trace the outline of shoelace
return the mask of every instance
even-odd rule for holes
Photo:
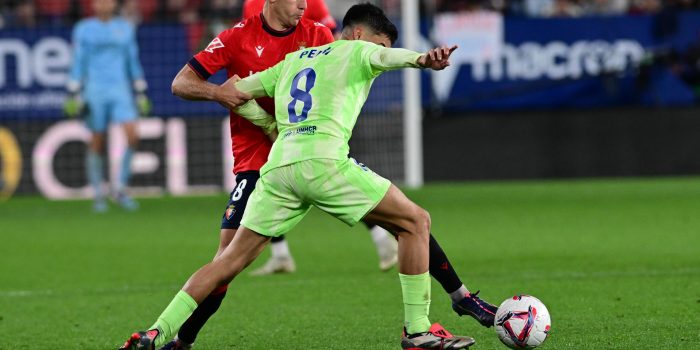
[[[478,295],[480,292],[480,290],[479,290],[474,293],[470,293],[469,296],[469,298],[473,300],[477,305],[479,308],[485,311],[490,314],[495,314],[492,312],[486,307],[481,304],[483,304],[483,300],[481,300],[478,296]]]

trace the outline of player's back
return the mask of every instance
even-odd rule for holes
[[[74,45],[79,45],[79,66],[73,69],[81,69],[80,76],[88,88],[93,87],[102,88],[106,86],[114,87],[129,86],[131,78],[129,70],[130,60],[133,54],[130,50],[136,50],[135,35],[135,29],[130,23],[120,18],[114,18],[106,22],[95,18],[89,18],[79,22],[76,26],[74,34]]]
[[[370,90],[374,78],[381,72],[373,70],[369,62],[372,54],[384,48],[375,44],[363,41],[346,41],[342,40],[323,46],[301,50],[287,55],[283,63],[273,68],[270,76],[275,76],[276,80],[272,83],[261,75],[261,79],[267,90],[274,83],[275,113],[279,131],[279,137],[273,145],[267,165],[263,170],[303,160],[316,158],[335,159],[346,159],[349,152],[348,142],[358,116]]]

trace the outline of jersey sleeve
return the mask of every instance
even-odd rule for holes
[[[129,60],[128,64],[130,76],[132,80],[137,80],[144,79],[144,72],[142,67],[140,63],[137,37],[136,33],[136,29],[132,26],[132,37],[129,43],[128,48],[128,60]]]
[[[83,39],[83,26],[79,23],[74,29],[72,35],[73,52],[73,56],[71,68],[70,73],[70,81],[74,83],[81,84],[84,77],[84,69],[86,61],[86,56],[87,51],[84,46]]]
[[[255,98],[261,98],[259,97],[269,96],[266,91],[260,78],[261,73],[257,73],[236,82],[235,87],[240,91],[251,95]]]
[[[253,124],[263,129],[264,133],[269,135],[277,127],[276,122],[274,117],[268,113],[253,99],[234,109],[234,112],[251,122]],[[235,87],[241,91],[249,94],[256,98],[257,98],[267,95],[260,78],[263,73],[257,73],[235,83]]]
[[[382,46],[366,42],[358,45],[358,51],[363,69],[370,77],[375,77],[386,71],[412,67],[417,68],[421,67],[417,63],[418,59],[422,54],[409,50],[398,48],[386,48]]]
[[[262,72],[257,74],[266,94],[271,97],[274,97],[275,88],[278,81],[285,62],[284,60],[272,67]]]
[[[278,127],[277,126],[275,118],[269,114],[254,100],[250,100],[244,104],[234,109],[234,112],[249,121],[254,125],[260,127],[267,136]]]
[[[194,56],[187,64],[203,79],[206,80],[222,68],[226,67],[231,60],[231,56],[236,38],[236,29],[234,28],[221,33],[203,50]]]

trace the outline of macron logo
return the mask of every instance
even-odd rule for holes
[[[225,47],[221,40],[217,37],[209,44],[205,50],[206,51],[210,53],[213,53],[215,49],[217,49]]]
[[[256,46],[255,49],[257,53],[257,54],[260,58],[263,52],[264,48],[265,47],[260,46]]]

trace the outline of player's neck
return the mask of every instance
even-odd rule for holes
[[[262,19],[268,27],[276,31],[280,32],[284,32],[288,30],[292,27],[286,25],[277,17],[276,17],[268,7],[269,6],[265,6],[262,13],[263,14]]]

